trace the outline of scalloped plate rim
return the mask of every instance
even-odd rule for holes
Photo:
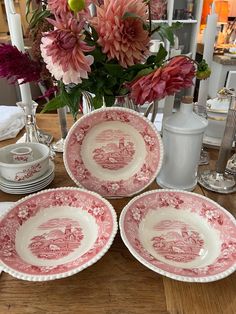
[[[133,110],[127,108],[119,107],[107,107],[103,108],[97,109],[85,115],[84,115],[75,122],[68,132],[64,146],[63,159],[66,170],[66,171],[70,177],[78,187],[86,189],[89,189],[80,182],[74,177],[74,176],[69,168],[68,161],[67,163],[66,153],[69,140],[70,136],[72,135],[74,130],[77,126],[80,123],[88,117],[97,113],[107,111],[121,111],[131,113],[138,116],[142,119],[146,121],[147,123],[153,130],[158,139],[158,141],[160,145],[160,157],[158,166],[153,176],[146,185],[142,188],[138,190],[133,193],[125,195],[115,195],[111,196],[107,195],[103,196],[107,199],[130,197],[134,196],[146,189],[147,187],[153,183],[161,169],[163,163],[164,153],[164,149],[162,139],[158,131],[154,125],[150,120],[139,113]],[[93,191],[97,194],[99,192]]]
[[[233,266],[226,270],[218,274],[213,275],[209,276],[199,277],[189,276],[185,276],[174,274],[168,271],[163,270],[160,268],[151,264],[138,254],[129,243],[129,241],[126,236],[123,226],[124,222],[124,218],[128,208],[133,203],[138,199],[146,195],[152,194],[158,192],[174,192],[187,194],[192,195],[196,195],[201,198],[212,203],[222,210],[230,219],[236,225],[236,221],[233,215],[224,208],[214,201],[200,194],[195,193],[182,190],[170,189],[157,189],[148,191],[137,196],[132,199],[123,209],[120,215],[119,221],[119,225],[120,233],[122,240],[130,252],[133,256],[135,258],[142,264],[151,270],[159,274],[175,280],[184,282],[205,283],[220,280],[232,274],[236,271],[236,262]]]
[[[68,277],[78,273],[94,264],[99,260],[107,253],[111,246],[117,233],[118,229],[117,215],[111,203],[97,193],[89,190],[83,189],[76,187],[60,187],[58,188],[46,189],[40,192],[34,193],[22,198],[7,209],[2,215],[1,220],[5,216],[14,208],[20,204],[20,203],[29,199],[33,196],[42,194],[46,192],[54,191],[67,190],[71,190],[85,192],[94,196],[98,198],[106,203],[111,213],[113,224],[113,228],[108,241],[104,247],[99,254],[95,255],[91,260],[80,266],[68,271],[62,273],[49,275],[33,275],[21,272],[14,269],[8,266],[0,259],[0,264],[1,270],[9,274],[18,279],[29,281],[49,281]]]

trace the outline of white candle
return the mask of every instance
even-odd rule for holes
[[[21,22],[21,18],[19,14],[15,13],[14,5],[12,1],[13,0],[4,0],[5,4],[5,8],[7,16],[8,23],[11,39],[12,45],[16,46],[21,52],[25,52],[24,45]],[[20,83],[22,82],[18,81],[19,85],[22,103],[26,104],[26,114],[32,114],[32,104],[33,104],[30,87],[29,83],[21,84]]]
[[[213,57],[215,40],[217,31],[217,25],[218,15],[214,13],[215,14],[212,14],[208,15],[206,28],[204,34],[204,43],[203,60],[204,58],[211,68]],[[207,80],[204,80],[200,82],[199,92],[198,99],[198,104],[204,106],[206,106],[206,102],[208,97],[209,81],[209,77]]]

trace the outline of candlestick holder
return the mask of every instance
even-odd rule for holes
[[[236,176],[236,152],[228,161],[226,168],[226,172],[232,175]]]
[[[223,138],[222,139],[221,145],[215,171],[205,171],[199,174],[198,179],[199,184],[205,188],[212,191],[224,194],[232,193],[236,191],[236,181],[234,176],[226,173],[226,168],[229,157],[231,153],[233,141],[235,136],[236,128],[236,99],[235,95],[230,97],[230,103],[226,121],[226,124]]]
[[[156,116],[158,111],[158,101],[153,101],[152,104],[151,102],[144,113],[144,116],[148,118],[149,114],[151,114],[151,118],[150,119],[153,124],[155,121]]]
[[[62,153],[64,150],[64,145],[65,141],[68,131],[67,127],[66,112],[66,106],[58,109],[57,110],[57,111],[59,119],[61,134],[61,138],[56,142],[52,144],[52,147],[53,151]]]
[[[21,139],[21,141],[26,142],[39,142],[43,144],[49,145],[52,141],[53,137],[52,135],[38,128],[36,122],[36,110],[38,105],[37,103],[33,101],[32,105],[32,109],[30,112],[28,109],[28,105],[22,102],[16,102],[17,106],[21,108],[24,112],[25,116],[25,128],[26,132]]]

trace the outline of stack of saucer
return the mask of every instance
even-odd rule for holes
[[[49,149],[46,145],[38,143],[19,143],[6,146],[0,149],[0,190],[6,193],[13,194],[29,194],[41,190],[50,184],[54,178],[54,163],[49,158]]]
[[[23,182],[15,182],[9,181],[1,177],[0,178],[0,190],[1,190],[6,193],[13,194],[27,194],[35,192],[40,190],[44,188],[50,184],[53,180],[55,176],[54,171],[55,167],[53,162],[49,160],[49,167],[47,172],[43,175],[31,181]]]

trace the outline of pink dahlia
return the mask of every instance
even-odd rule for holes
[[[72,12],[69,6],[68,1],[69,0],[48,0],[48,8],[50,11],[52,13],[57,16],[61,16],[62,17],[66,15],[67,13],[71,13]],[[94,1],[90,0],[84,0],[85,2],[85,9],[79,11],[77,15],[81,17],[88,18],[90,18],[90,12],[88,8],[88,6]]]
[[[141,0],[104,0],[104,5],[97,7],[97,17],[92,18],[92,24],[95,28],[99,37],[98,42],[101,46],[104,53],[107,54],[109,59],[117,59],[120,65],[126,68],[126,67],[131,66],[144,60],[149,51],[149,45],[150,39],[147,31],[143,29],[143,25],[147,19],[147,5]],[[129,17],[124,19],[125,13],[131,13],[140,17],[138,18]]]
[[[58,81],[62,79],[65,84],[74,83],[81,83],[81,79],[88,78],[88,74],[91,70],[90,66],[93,62],[94,58],[90,55],[86,55],[84,54],[91,51],[95,48],[87,45],[84,41],[84,36],[82,32],[84,22],[79,22],[72,16],[68,18],[68,15],[65,19],[56,17],[56,20],[49,20],[56,28],[52,31],[44,34],[40,48],[41,48],[41,53],[47,68]]]
[[[70,7],[69,9],[68,1],[66,0],[48,0],[48,8],[53,14],[62,16],[67,13],[70,12]]]
[[[191,60],[183,56],[179,56],[173,58],[169,63],[161,68],[155,70],[146,76],[143,76],[132,82],[129,85],[131,92],[131,97],[136,104],[143,104],[146,102],[151,102],[155,100],[159,100],[169,95],[173,95],[174,93],[178,92],[182,89],[190,87],[192,85],[192,81],[195,75],[195,66]]]

